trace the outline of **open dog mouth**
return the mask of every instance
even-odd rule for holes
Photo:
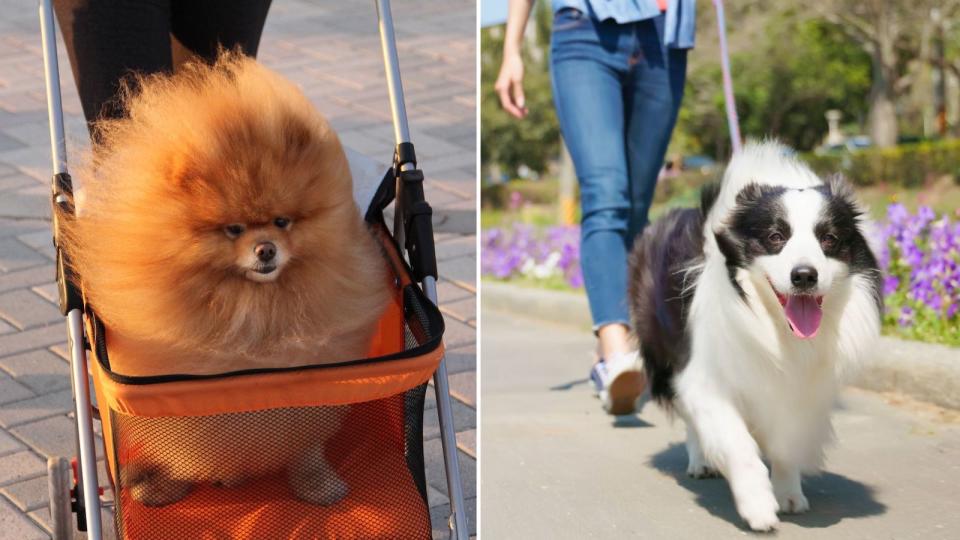
[[[809,294],[782,294],[771,284],[771,288],[784,310],[789,327],[796,337],[803,339],[812,338],[817,334],[822,318],[822,307],[823,297]]]

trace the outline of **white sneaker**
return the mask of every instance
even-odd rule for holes
[[[628,353],[620,354],[608,360],[602,361],[604,369],[596,369],[602,383],[602,388],[599,393],[603,408],[611,415],[619,415],[630,414],[635,411],[635,402],[645,389],[646,379],[642,363],[637,350]]]

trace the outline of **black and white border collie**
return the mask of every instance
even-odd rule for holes
[[[824,446],[832,437],[830,413],[844,375],[869,355],[879,333],[882,314],[881,275],[864,235],[859,209],[848,186],[840,178],[822,181],[787,148],[777,142],[752,142],[732,158],[720,184],[705,187],[700,209],[675,210],[648,228],[635,245],[631,257],[629,300],[653,399],[685,419],[687,428],[688,474],[698,478],[721,473],[729,482],[738,512],[753,530],[770,530],[778,526],[777,512],[800,513],[810,508],[801,488],[801,472],[815,472],[822,463]],[[770,475],[762,457],[771,464]]]

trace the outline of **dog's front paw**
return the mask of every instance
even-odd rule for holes
[[[779,523],[777,516],[779,508],[776,498],[769,492],[763,492],[754,494],[748,497],[738,498],[737,503],[738,514],[746,521],[751,529],[755,531],[771,531],[775,529]]]
[[[776,497],[778,502],[780,513],[795,514],[803,513],[809,510],[810,506],[808,500],[800,491],[789,493],[777,493]]]
[[[172,478],[163,467],[151,464],[137,463],[130,463],[124,467],[121,478],[123,488],[127,490],[135,500],[148,507],[162,507],[180,501],[191,491],[193,484],[188,481]]]
[[[714,468],[707,464],[705,460],[702,456],[696,456],[690,455],[689,458],[687,470],[687,476],[698,479],[707,478],[715,478],[720,476],[719,472]]]
[[[330,506],[342,500],[350,491],[345,481],[332,472],[321,473],[313,470],[313,475],[309,473],[296,479],[292,486],[298,498],[307,502],[323,506]]]

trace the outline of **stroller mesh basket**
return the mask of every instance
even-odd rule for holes
[[[395,296],[381,319],[367,359],[294,368],[253,370],[213,376],[126,377],[110,371],[110,357],[137,354],[136,348],[110,337],[110,332],[91,313],[87,320],[88,334],[93,337],[95,362],[91,362],[102,422],[109,473],[114,486],[118,538],[147,539],[192,538],[430,538],[431,532],[422,443],[422,418],[426,384],[442,357],[443,320],[438,310],[411,280],[384,225],[376,226],[396,280]]]

